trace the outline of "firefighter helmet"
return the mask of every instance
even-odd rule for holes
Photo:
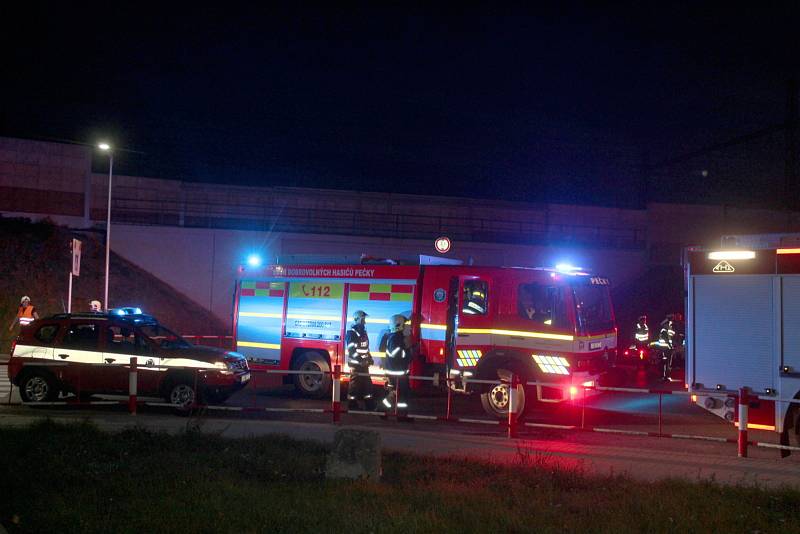
[[[402,332],[405,326],[406,318],[402,314],[397,314],[390,317],[389,328],[391,332]]]
[[[353,319],[355,323],[363,323],[368,314],[362,310],[356,310],[353,315]]]

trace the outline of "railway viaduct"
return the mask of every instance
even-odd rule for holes
[[[454,246],[444,257],[486,265],[542,266],[566,260],[609,277],[617,288],[634,284],[654,265],[680,268],[681,248],[687,245],[717,245],[721,235],[800,231],[800,214],[714,205],[649,203],[645,209],[621,209],[606,207],[485,200],[426,195],[410,195],[289,187],[247,187],[224,184],[225,176],[216,184],[187,182],[175,179],[114,175],[112,194],[112,250],[176,288],[226,321],[230,318],[233,287],[239,269],[249,254],[258,252],[266,261],[312,254],[336,258],[356,258],[362,254],[415,261],[420,254],[435,255],[434,238],[449,236]],[[95,231],[101,239],[105,228],[108,175],[91,172],[92,149],[85,146],[0,137],[0,214],[38,219],[46,217],[75,229]]]

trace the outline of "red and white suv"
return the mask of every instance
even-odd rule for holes
[[[130,358],[136,355],[138,367],[137,393],[141,396],[158,396],[177,406],[186,406],[198,401],[213,403],[222,402],[249,382],[251,375],[244,355],[215,348],[192,345],[160,324],[149,315],[92,314],[61,314],[37,320],[24,327],[14,344],[8,366],[10,379],[19,389],[22,401],[32,403],[54,401],[63,393],[73,393],[80,396],[95,394],[127,394],[129,389]]]

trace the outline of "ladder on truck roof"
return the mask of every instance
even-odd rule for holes
[[[351,255],[326,255],[304,254],[278,256],[275,262],[280,265],[459,265],[463,264],[462,260],[424,255],[420,255],[417,261],[402,259],[373,257],[363,254],[358,257]]]

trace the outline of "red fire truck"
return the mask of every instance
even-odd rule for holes
[[[749,388],[752,395],[762,397],[749,403],[748,428],[781,431],[783,443],[800,444],[800,405],[785,401],[800,398],[800,248],[783,248],[715,250],[692,249],[688,251],[687,274],[687,323],[686,370],[689,387],[699,405],[731,422],[738,421],[737,400],[733,393],[744,387]]]
[[[337,363],[347,372],[343,344],[344,336],[355,310],[364,310],[368,315],[366,324],[375,365],[371,368],[375,382],[381,382],[384,354],[382,350],[390,316],[400,313],[409,319],[416,354],[411,369],[413,376],[451,376],[450,386],[461,392],[480,394],[486,412],[501,418],[507,413],[509,397],[506,385],[489,386],[471,383],[469,379],[506,380],[512,372],[524,380],[557,383],[558,387],[536,386],[534,399],[545,402],[558,402],[574,396],[582,384],[594,385],[616,350],[617,334],[607,279],[573,269],[510,268],[451,265],[271,265],[243,274],[235,289],[234,332],[237,351],[246,355],[253,369],[328,371]],[[329,394],[330,376],[293,374],[294,385],[305,395],[320,397]],[[520,398],[524,408],[525,391],[521,387]],[[535,391],[528,389],[529,402]]]

